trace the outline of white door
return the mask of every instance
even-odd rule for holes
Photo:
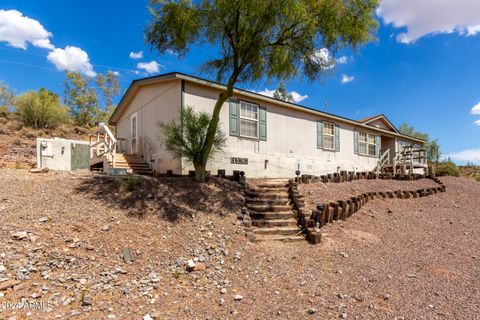
[[[130,149],[130,153],[133,154],[137,154],[138,152],[138,115],[136,111],[135,113],[130,116],[131,130],[130,140],[131,142]]]

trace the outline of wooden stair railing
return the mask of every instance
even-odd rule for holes
[[[382,173],[383,171],[384,166],[390,162],[390,148],[386,149],[377,161],[376,172],[378,174]]]
[[[104,123],[100,123],[99,127],[103,130],[103,134],[99,131],[96,136],[90,136],[90,145],[89,143],[90,151],[90,158],[97,157],[106,157],[107,162],[111,162],[113,167],[115,164],[115,157],[117,146],[117,141],[110,129]]]

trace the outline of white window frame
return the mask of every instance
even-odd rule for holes
[[[328,150],[334,151],[335,149],[336,142],[335,139],[335,124],[331,122],[328,122],[324,121],[323,124],[323,149]],[[328,137],[332,137],[332,148],[330,148],[326,147],[326,142],[325,144],[326,139],[325,138]],[[325,131],[326,125],[331,125],[333,130],[333,134],[326,133],[326,129]]]
[[[365,131],[359,131],[358,138],[358,153],[361,155],[369,156],[373,157],[377,156],[376,151],[376,140],[377,135],[369,133]],[[365,147],[366,153],[362,153],[360,150],[360,146],[361,144],[365,144]],[[374,146],[374,154],[370,154],[369,151],[369,146],[373,146],[372,145]],[[361,135],[365,133],[366,141],[361,140]],[[373,137],[373,143],[371,142],[369,142],[369,137]]]
[[[239,136],[245,138],[258,140],[259,138],[259,105],[257,104],[246,101],[240,100],[239,103],[239,122],[240,120],[239,129]],[[251,136],[242,134],[242,120],[243,120],[256,123],[256,136]],[[247,116],[243,116],[242,113],[242,104],[247,104],[255,107],[256,109],[256,118],[252,118]]]

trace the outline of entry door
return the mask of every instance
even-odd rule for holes
[[[135,113],[130,116],[131,130],[130,140],[131,142],[130,150],[131,154],[137,154],[138,152],[138,115],[136,111]]]

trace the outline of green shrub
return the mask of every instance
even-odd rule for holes
[[[480,182],[480,176],[478,176],[474,179],[479,182]]]
[[[54,128],[60,124],[68,121],[68,113],[66,108],[61,105],[59,97],[54,93],[48,90],[42,88],[38,92],[30,91],[18,96],[15,101],[16,113],[24,124],[25,125],[37,129],[49,129]]]
[[[119,181],[119,187],[128,191],[133,191],[139,187],[143,183],[143,179],[142,179],[138,177],[127,177],[120,180]]]
[[[448,159],[449,160],[442,161],[438,163],[436,171],[436,174],[440,176],[446,176],[444,175],[451,176],[456,176],[458,177],[460,173],[458,167],[455,163]]]

